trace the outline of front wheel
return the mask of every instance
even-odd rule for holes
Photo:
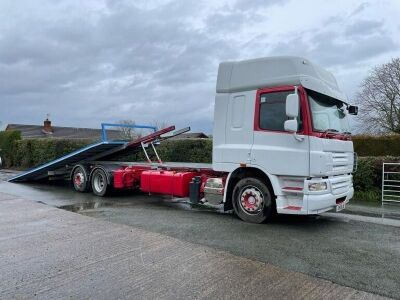
[[[108,191],[107,175],[106,174],[103,169],[96,169],[93,173],[91,177],[91,184],[93,193],[97,196],[101,196],[102,197],[106,195]]]
[[[234,188],[233,193],[233,199],[232,199],[234,210],[239,218],[246,222],[255,223],[261,223],[273,216],[274,208],[272,194],[268,187],[264,182],[257,178],[244,178],[239,181]]]

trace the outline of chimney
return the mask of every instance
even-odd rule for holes
[[[51,122],[47,117],[45,121],[44,120],[43,132],[47,134],[49,134],[53,133],[53,130],[51,124]]]

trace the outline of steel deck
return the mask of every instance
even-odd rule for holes
[[[143,146],[143,144],[152,142],[160,138],[164,134],[174,130],[176,126],[172,126],[156,131],[156,127],[141,125],[109,124],[102,124],[103,135],[103,141],[86,146],[59,158],[29,170],[23,173],[13,177],[8,180],[9,182],[26,181],[40,180],[48,177],[50,172],[56,174],[58,170],[61,174],[67,173],[70,168],[79,163],[91,161],[96,161],[100,159],[124,150],[128,148],[137,148]],[[154,132],[150,134],[131,141],[107,141],[106,139],[105,126],[119,126],[130,127],[149,128],[154,130]],[[177,135],[190,130],[190,127],[174,133]]]
[[[100,142],[92,144],[80,149],[70,153],[57,159],[29,170],[23,173],[13,177],[8,180],[10,182],[24,181],[35,180],[39,180],[47,177],[49,171],[56,171],[67,166],[72,166],[78,163],[90,158],[107,152],[110,150],[116,150],[116,151],[124,149],[128,142],[124,141],[108,141],[104,142]]]

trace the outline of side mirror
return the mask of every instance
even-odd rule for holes
[[[285,131],[296,133],[298,130],[298,123],[296,119],[292,119],[290,120],[286,120],[284,123],[284,127]]]
[[[286,99],[286,113],[287,117],[292,118],[297,118],[299,114],[299,98],[297,92],[294,94],[289,94]]]
[[[348,109],[349,114],[353,115],[357,115],[358,113],[358,106],[354,106],[350,105],[349,104]]]

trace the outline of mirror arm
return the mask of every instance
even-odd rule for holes
[[[297,132],[293,132],[293,136],[295,139],[296,140],[300,142],[304,140],[304,137],[302,136],[297,135]],[[295,90],[296,91],[294,91],[297,96],[298,94],[298,86],[296,85],[294,86]]]

